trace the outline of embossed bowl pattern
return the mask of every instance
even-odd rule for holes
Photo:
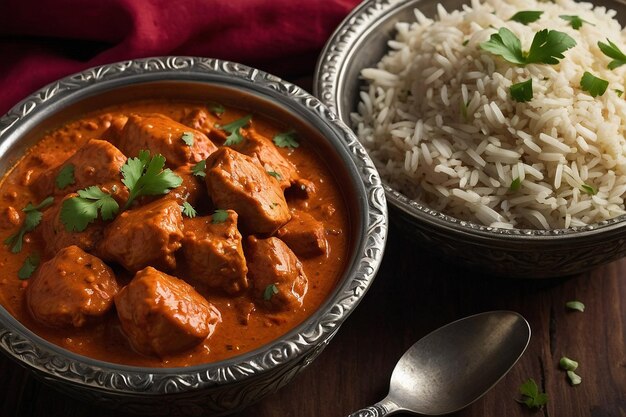
[[[587,226],[546,231],[526,229],[497,229],[454,218],[408,198],[383,182],[392,221],[405,231],[423,248],[434,252],[446,259],[455,261],[476,270],[509,277],[538,278],[561,276],[578,273],[619,258],[626,254],[626,215]],[[318,60],[314,81],[314,94],[346,123],[350,125],[350,113],[356,111],[361,83],[360,70],[375,65],[387,51],[387,42],[395,36],[395,22],[414,20],[413,9],[418,8],[427,16],[435,16],[437,3],[442,3],[447,10],[459,9],[469,1],[461,0],[365,0],[338,27],[325,46]],[[617,17],[624,26],[626,17],[626,0],[599,0],[593,4],[617,10]]]
[[[159,57],[127,61],[101,66],[64,78],[45,87],[23,100],[0,119],[0,172],[5,172],[24,152],[34,139],[27,140],[28,133],[70,106],[117,89],[144,84],[158,88],[160,82],[226,86],[270,101],[294,114],[320,131],[339,160],[344,163],[349,185],[354,194],[353,249],[346,261],[345,272],[327,301],[303,323],[277,340],[257,350],[223,361],[184,368],[140,368],[98,361],[75,354],[52,344],[34,334],[17,321],[6,309],[0,306],[0,350],[58,389],[71,395],[116,409],[154,415],[223,415],[239,410],[283,386],[317,357],[367,291],[380,265],[387,235],[387,211],[385,197],[377,171],[353,133],[317,99],[298,87],[269,74],[240,64],[208,58],[184,57]]]

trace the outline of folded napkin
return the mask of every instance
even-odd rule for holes
[[[165,55],[188,55],[219,58],[247,64],[291,80],[312,74],[317,56],[330,34],[359,0],[2,0],[0,6],[0,115],[26,96],[50,82],[67,75],[94,66],[134,58]]]

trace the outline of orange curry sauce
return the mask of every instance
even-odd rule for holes
[[[315,183],[316,193],[305,201],[289,197],[289,189],[286,193],[289,207],[296,206],[323,223],[328,247],[327,254],[300,259],[308,280],[308,288],[301,307],[285,311],[270,311],[257,302],[248,290],[234,296],[206,287],[196,282],[188,281],[193,287],[220,311],[222,319],[211,336],[195,346],[183,351],[163,356],[141,354],[132,348],[120,325],[115,306],[101,319],[78,328],[71,326],[50,328],[34,319],[25,300],[26,287],[37,277],[37,271],[28,279],[20,280],[17,273],[27,256],[36,253],[42,256],[40,266],[51,257],[44,255],[46,243],[40,232],[41,224],[32,232],[26,233],[22,251],[14,255],[7,244],[0,247],[0,303],[18,320],[35,333],[51,342],[76,353],[104,361],[138,366],[169,367],[187,366],[220,360],[250,351],[278,338],[310,316],[331,293],[344,269],[351,235],[347,207],[337,182],[311,142],[301,137],[297,149],[278,148],[280,154],[296,166],[299,176]],[[36,204],[40,201],[31,188],[39,175],[60,165],[82,145],[92,138],[102,139],[111,124],[111,114],[138,114],[159,113],[178,121],[195,109],[202,108],[209,111],[204,103],[163,100],[141,101],[110,107],[94,112],[47,133],[16,165],[2,180],[0,187],[0,237],[2,241],[17,231],[24,220],[25,214],[22,210],[29,202]],[[253,114],[253,126],[256,131],[268,138],[292,128]],[[135,274],[109,262],[114,271],[120,288],[127,284]],[[219,118],[223,125],[249,114],[234,108],[228,108]],[[166,272],[176,277],[178,269],[185,267],[177,252],[177,268]],[[209,216],[213,212],[206,209],[198,216]],[[55,204],[59,203],[63,195],[55,197]],[[247,237],[242,231],[244,248]]]

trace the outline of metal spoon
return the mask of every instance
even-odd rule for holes
[[[518,313],[507,311],[493,311],[470,316],[456,321],[442,327],[425,336],[409,348],[398,362],[392,374],[389,393],[386,398],[372,406],[353,413],[349,417],[378,417],[404,412],[435,416],[455,412],[471,404],[487,392],[507,373],[523,354],[530,340],[531,331],[528,322]]]

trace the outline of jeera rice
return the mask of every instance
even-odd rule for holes
[[[398,22],[396,39],[389,42],[389,51],[376,66],[361,71],[367,84],[361,92],[358,113],[352,114],[352,122],[386,182],[409,197],[452,216],[493,227],[550,229],[586,225],[626,213],[624,202],[626,187],[626,65],[608,65],[614,60],[600,49],[599,43],[610,44],[626,54],[626,33],[615,18],[615,11],[569,0],[557,0],[553,3],[528,0],[476,0],[459,11],[447,12],[440,4],[434,20],[415,10],[415,22]],[[482,47],[504,27],[520,40],[522,52],[528,53],[536,33],[546,30],[562,32],[575,41],[575,45],[564,52],[556,64],[516,64]],[[510,18],[523,11],[541,12],[536,20],[524,23]],[[518,97],[528,79],[532,79],[532,98],[524,102]]]

